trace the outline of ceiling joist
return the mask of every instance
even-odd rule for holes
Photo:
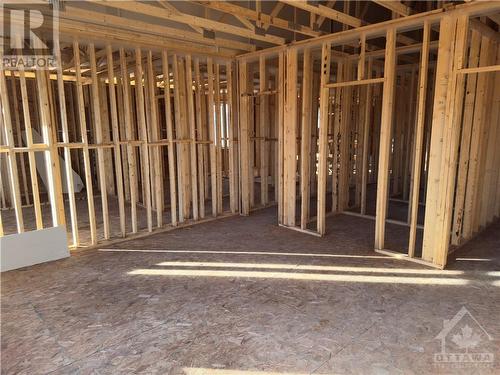
[[[373,2],[383,7],[392,11],[401,16],[408,16],[412,13],[411,8],[403,4],[399,1],[391,0],[373,0]]]
[[[279,13],[280,13],[284,6],[284,4],[279,2],[277,2],[274,7],[270,14],[271,18],[275,18],[278,17]],[[264,26],[265,31],[267,31],[271,25],[269,23],[265,28]]]
[[[203,5],[211,9],[213,9],[255,21],[260,22],[266,25],[273,26],[290,31],[300,33],[306,35],[315,37],[320,35],[320,33],[302,25],[294,24],[287,20],[276,17],[277,16],[270,15],[247,8],[227,2],[219,1],[199,1],[198,3]]]
[[[100,5],[132,12],[158,18],[161,18],[185,24],[204,28],[209,30],[227,33],[250,39],[258,40],[272,44],[280,45],[285,44],[285,39],[277,36],[269,35],[262,35],[246,28],[239,27],[197,16],[174,12],[170,10],[143,3],[133,2],[121,2],[97,0],[88,0]]]
[[[322,16],[337,22],[354,27],[358,27],[362,26],[362,20],[344,13],[320,4],[316,6],[311,4],[306,1],[302,0],[278,0],[288,5],[313,13],[317,15]]]
[[[165,8],[177,14],[180,14],[180,12],[172,5],[168,2],[164,0],[160,1],[159,0],[159,4]],[[200,34],[203,34],[203,28],[190,25],[188,25],[189,27],[195,31]]]
[[[327,19],[327,18],[323,16],[318,16],[315,22],[318,26],[318,28],[321,28],[323,24]],[[329,8],[333,8],[336,2],[336,0],[331,0],[327,2],[326,5]],[[310,13],[311,15],[311,17],[316,16],[314,13]]]
[[[122,29],[122,28],[138,32],[143,32],[148,29],[148,32],[156,34],[160,36],[171,35],[175,35],[174,39],[187,41],[233,49],[249,51],[255,50],[255,46],[250,44],[233,40],[218,38],[207,38],[195,32],[176,29],[171,27],[156,25],[153,24],[112,15],[94,11],[85,10],[71,6],[66,6],[64,11],[60,11],[60,18],[65,19],[77,20],[85,22],[91,20],[95,23]]]

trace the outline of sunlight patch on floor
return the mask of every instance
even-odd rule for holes
[[[127,273],[131,275],[162,276],[212,277],[239,277],[269,279],[283,279],[296,280],[319,281],[347,282],[370,283],[412,284],[439,285],[465,285],[469,283],[467,279],[416,277],[382,276],[335,274],[304,273],[282,272],[244,271],[220,270],[201,270],[179,269],[137,269]]]
[[[455,258],[456,261],[467,261],[484,262],[488,262],[493,260],[490,258],[467,258],[461,257],[463,258]]]
[[[403,274],[421,274],[444,275],[462,275],[465,271],[455,270],[448,271],[444,270],[426,269],[383,268],[378,267],[344,266],[332,266],[312,265],[290,264],[251,263],[209,262],[196,262],[174,261],[172,262],[162,262],[157,264],[157,266],[178,267],[207,267],[246,268],[275,269],[300,270],[321,271],[355,272],[368,273],[380,273]]]

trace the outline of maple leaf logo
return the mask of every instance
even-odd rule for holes
[[[461,328],[461,333],[453,335],[451,340],[458,346],[462,349],[465,349],[466,353],[468,353],[468,349],[476,347],[480,343],[481,339],[479,334],[473,332],[472,328],[469,327],[469,325],[464,325],[466,326]]]

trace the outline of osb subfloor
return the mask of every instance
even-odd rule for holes
[[[490,341],[469,321],[482,340],[468,350],[495,354],[495,368],[455,369],[449,366],[436,367],[433,356],[442,349],[436,337],[443,328],[443,320],[452,318],[463,307],[467,308],[493,339],[500,339],[499,304],[500,221],[457,252],[447,271],[433,270],[421,265],[376,255],[372,250],[374,221],[345,215],[328,218],[327,237],[317,238],[275,226],[275,208],[255,212],[251,217],[233,217],[119,244],[114,251],[82,251],[67,259],[2,274],[2,342],[2,373],[9,374],[215,374],[214,370],[236,370],[225,374],[347,374],[498,373],[499,341]],[[407,228],[388,225],[391,239]]]

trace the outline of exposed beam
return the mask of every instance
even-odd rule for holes
[[[419,91],[417,109],[417,115],[415,123],[415,131],[413,168],[411,185],[410,224],[410,229],[408,251],[408,257],[415,257],[416,236],[419,204],[419,202],[422,155],[424,148],[423,142],[424,138],[426,96],[428,80],[429,48],[431,27],[428,22],[424,23],[423,37],[420,67],[419,72]]]
[[[384,250],[385,236],[385,227],[387,214],[389,175],[389,165],[391,148],[392,126],[392,118],[396,77],[395,73],[396,59],[396,30],[393,26],[386,31],[386,43],[384,69],[384,80],[381,114],[381,126],[379,144],[379,148],[380,152],[378,166],[377,188],[376,209],[375,242],[375,250]]]
[[[297,138],[297,102],[298,104],[297,96],[298,54],[296,49],[292,48],[287,50],[286,67],[286,80],[287,84],[285,96],[285,111],[283,141],[283,161],[284,195],[285,199],[284,212],[284,220],[283,225],[295,227],[296,203],[296,186],[297,178],[296,174],[297,164],[296,154]]]
[[[164,48],[184,53],[189,52],[193,53],[224,57],[231,57],[237,54],[237,51],[233,49],[226,49],[219,46],[214,46],[200,45],[199,43],[167,39],[159,35],[149,35],[131,30],[118,29],[102,25],[92,24],[82,21],[67,20],[61,19],[59,24],[61,35],[61,41],[71,37],[76,37],[86,39],[112,41],[123,45],[132,46],[140,45],[145,48],[159,49]]]
[[[295,24],[291,25],[290,21],[276,17],[276,16],[260,13],[254,10],[230,3],[221,1],[200,1],[199,3],[209,8],[228,13],[240,18],[248,19],[261,22],[267,25],[274,26],[283,29],[315,37],[320,35],[320,32],[315,31],[305,26]],[[285,5],[280,3],[278,4]]]
[[[18,71],[12,71],[6,70],[5,73],[6,77],[14,76],[19,78],[22,74]],[[36,79],[35,72],[32,71],[28,71],[23,73],[24,78],[27,79]],[[73,75],[63,75],[62,78],[65,81],[76,81],[76,77]],[[57,74],[49,74],[49,79],[52,80],[57,80],[58,78]],[[88,84],[90,83],[90,79],[88,78],[82,77],[82,83],[84,84]]]
[[[97,0],[90,0],[88,1],[109,7],[137,13],[147,15],[153,17],[167,19],[177,22],[201,27],[212,30],[226,33],[257,40],[263,41],[268,43],[281,45],[285,43],[284,38],[270,35],[261,35],[247,29],[192,15],[181,13],[176,13],[169,10],[143,3],[133,2],[120,2]]]
[[[325,219],[326,215],[326,201],[327,167],[328,129],[328,113],[329,89],[324,87],[330,79],[331,47],[329,43],[324,43],[322,47],[320,93],[320,113],[319,117],[320,121],[318,139],[318,164],[317,203],[317,232],[324,236],[326,229]]]
[[[409,16],[377,23],[366,25],[356,29],[352,29],[341,32],[324,35],[317,38],[298,41],[294,43],[294,47],[302,49],[308,47],[319,47],[323,43],[328,42],[332,43],[336,46],[351,42],[353,39],[358,38],[361,33],[365,33],[368,39],[384,36],[386,29],[393,26],[398,29],[398,32],[406,32],[412,30],[421,29],[424,21],[428,21],[432,23],[438,23],[445,15],[456,14],[467,14],[471,17],[490,14],[500,11],[500,2],[481,2],[477,1],[471,3],[455,5],[451,7],[445,12],[441,9],[437,9],[426,12],[413,14]],[[237,56],[237,60],[244,60],[248,62],[255,61],[262,54],[269,56],[276,56],[288,46],[277,46],[261,51],[249,53]]]
[[[403,4],[399,1],[393,0],[373,0],[373,2],[379,5],[396,13],[401,16],[407,16],[411,14],[412,13],[411,8]]]
[[[188,52],[197,54],[210,55],[215,57],[230,58],[238,54],[239,48],[232,48],[222,45],[200,45],[200,42],[169,39],[163,33],[159,35],[144,33],[144,30],[136,31],[130,27],[126,28],[124,27],[119,29],[108,24],[104,25],[94,24],[90,23],[88,17],[81,21],[59,17],[59,27],[61,42],[73,40],[73,38],[84,39],[99,41],[103,40],[130,46],[135,46],[139,45],[145,48],[159,49],[165,48],[182,53]],[[50,15],[45,15],[45,19],[50,20]],[[183,31],[171,28],[176,33]],[[40,30],[49,31],[42,26]],[[148,25],[148,29],[151,29],[151,25]]]
[[[323,24],[327,18],[328,17],[321,16],[317,18],[316,23],[318,26],[318,28],[321,28]],[[336,0],[330,0],[332,1],[328,1],[326,5],[329,8],[333,8],[336,2]]]
[[[178,14],[180,14],[180,11],[179,11],[172,5],[166,1],[164,0],[160,1],[157,2],[166,9]],[[203,34],[203,28],[190,25],[188,25],[190,28],[200,34]]]
[[[255,0],[255,5],[256,11],[259,17],[262,12],[262,4],[261,0]],[[258,28],[259,27],[262,27],[262,22],[259,20],[257,23]]]
[[[362,25],[362,21],[359,19],[342,12],[335,10],[323,5],[314,6],[303,0],[278,0],[291,6],[325,17],[343,24],[348,25],[354,27],[359,27]]]
[[[274,7],[270,14],[271,17],[273,18],[278,17],[279,14],[283,8],[285,4],[278,2],[277,2]],[[270,25],[268,25],[264,28],[266,32],[269,29]]]
[[[493,14],[488,16],[488,18],[489,18],[493,21],[498,25],[500,26],[500,14],[496,13],[498,14]]]
[[[415,43],[412,39],[400,34],[401,35],[397,35],[397,41],[401,43],[407,45]],[[323,24],[326,19],[327,18],[323,16],[318,18],[317,22],[318,24],[318,28],[321,28]],[[330,8],[334,6],[336,2],[337,1],[328,1],[326,5],[326,6]],[[363,14],[365,14],[369,3],[367,3],[364,9]],[[366,24],[369,24],[361,19],[363,18],[363,17],[360,17],[360,21]]]
[[[255,32],[255,25],[251,23],[248,19],[238,13],[230,12],[226,12],[217,20],[220,22],[227,19],[227,16],[230,15],[237,19],[243,26],[250,30]],[[210,6],[209,2],[205,2],[194,2],[204,6],[209,9],[213,9],[221,11],[222,10],[215,7]],[[207,13],[206,13],[204,18],[208,18]]]
[[[247,93],[248,87],[248,65],[243,60],[239,65],[238,73],[239,77],[239,108],[239,133],[238,137],[239,145],[240,176],[241,196],[241,209],[240,211],[242,215],[248,216],[250,212],[250,193],[249,189],[250,181],[250,168],[244,164],[248,164],[250,152],[249,153],[250,137],[249,133],[250,119],[250,105],[249,107],[250,100],[248,96],[243,94]]]
[[[470,27],[475,30],[476,30],[482,34],[482,35],[486,36],[491,39],[496,41],[497,43],[500,42],[500,33],[497,32],[484,23],[480,21],[475,19],[471,19],[470,22]]]
[[[247,19],[246,18],[239,15],[234,15],[236,19],[248,29],[255,32],[255,26]]]
[[[64,11],[60,12],[60,17],[64,19],[74,19],[87,22],[94,22],[118,28],[125,28],[129,30],[140,31],[148,30],[147,31],[163,37],[172,35],[176,38],[183,40],[227,48],[236,49],[246,51],[254,51],[256,46],[246,43],[217,37],[213,39],[204,37],[195,32],[187,31],[165,26],[154,25],[149,23],[144,22],[94,11],[85,10],[71,6],[66,6]]]
[[[300,147],[301,156],[300,161],[300,187],[302,200],[301,201],[301,228],[306,230],[308,221],[310,217],[310,196],[311,191],[310,184],[311,162],[312,109],[313,105],[313,60],[310,49],[305,49],[304,53],[302,95],[301,126],[302,124]]]
[[[271,17],[277,17],[283,8],[285,4],[278,2],[277,2],[275,6],[271,12]]]

